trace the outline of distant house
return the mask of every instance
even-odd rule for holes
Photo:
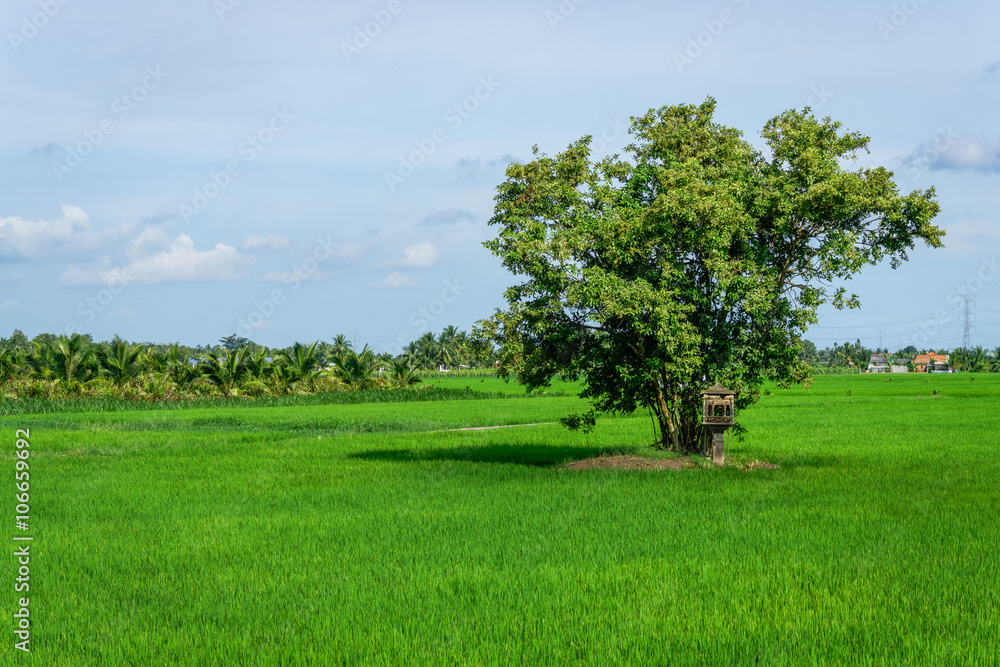
[[[868,368],[868,373],[889,373],[891,369],[889,364],[888,355],[880,353],[872,353],[870,357]]]
[[[924,354],[922,355],[917,355],[913,361],[916,372],[939,373],[948,373],[952,372],[949,355],[943,354]]]
[[[909,366],[912,360],[905,358],[899,358],[891,360],[890,365],[891,373],[905,373],[909,372]]]

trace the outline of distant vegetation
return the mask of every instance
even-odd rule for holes
[[[912,361],[917,355],[932,353],[949,355],[951,367],[957,371],[968,372],[1000,372],[1000,345],[992,352],[981,346],[967,350],[963,348],[947,349],[918,349],[911,345],[891,353],[885,348],[874,350],[864,346],[859,339],[854,343],[835,344],[820,351],[812,342],[805,340],[800,357],[812,367],[815,374],[822,374],[844,372],[855,372],[867,369],[872,353],[885,353],[890,360],[901,360]]]
[[[86,333],[66,337],[43,333],[31,339],[18,329],[8,338],[0,338],[0,397],[12,398],[71,399],[75,398],[161,401],[247,397],[301,396],[333,392],[421,387],[426,377],[481,377],[494,375],[495,350],[489,345],[450,325],[436,335],[429,332],[407,345],[401,355],[377,354],[366,345],[359,350],[343,335],[335,335],[330,342],[296,343],[288,348],[269,348],[235,335],[225,337],[213,346],[130,342],[116,336],[110,341],[94,341]],[[839,344],[820,350],[806,339],[799,356],[818,374],[856,373],[867,368],[871,353],[887,351],[867,349],[860,342]],[[970,350],[919,350],[911,346],[888,355],[895,360],[929,352],[949,354],[954,370],[970,372],[1000,372],[1000,347],[991,352],[980,346]]]
[[[162,401],[222,397],[303,395],[348,390],[352,391],[417,387],[421,384],[420,371],[435,369],[493,369],[493,348],[474,341],[464,332],[451,325],[436,336],[430,332],[409,344],[401,355],[377,354],[366,345],[360,351],[343,335],[336,335],[331,342],[297,343],[285,349],[268,348],[234,335],[222,338],[218,345],[191,347],[179,344],[134,343],[115,336],[111,341],[96,342],[88,335],[57,336],[43,333],[30,340],[18,329],[8,338],[0,339],[0,396],[11,398],[117,398]]]

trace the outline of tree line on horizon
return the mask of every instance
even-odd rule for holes
[[[834,369],[867,368],[872,354],[885,354],[891,360],[907,360],[911,362],[919,354],[942,354],[950,356],[950,365],[957,371],[972,372],[1000,372],[1000,346],[991,351],[982,346],[966,349],[961,347],[950,350],[946,348],[928,349],[919,349],[912,345],[907,346],[891,353],[885,348],[872,349],[864,346],[858,338],[855,343],[836,343],[831,347],[820,350],[810,340],[804,340],[800,358],[812,367],[814,373],[821,374],[826,369]]]
[[[286,348],[269,348],[233,334],[210,346],[133,342],[116,337],[109,341],[94,341],[89,334],[58,335],[43,333],[30,339],[17,328],[9,338],[0,338],[0,395],[11,397],[99,397],[110,396],[154,400],[167,400],[206,396],[271,396],[349,390],[414,387],[421,382],[418,372],[454,367],[492,367],[492,348],[450,325],[437,335],[429,332],[409,344],[400,355],[377,354],[366,345],[360,351],[341,333],[328,342],[296,343]]]

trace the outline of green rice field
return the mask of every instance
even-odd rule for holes
[[[318,397],[136,406],[108,400],[89,405],[41,400],[0,404],[9,555],[2,579],[4,634],[2,665],[995,665],[1000,656],[1000,374],[914,375],[817,377],[811,388],[772,389],[740,417],[748,436],[729,442],[730,467],[671,470],[561,469],[560,464],[613,452],[658,457],[648,414],[602,419],[591,434],[566,431],[556,420],[587,408],[568,383],[534,396],[494,378],[434,378],[432,389]],[[16,429],[30,430],[30,593],[16,593],[14,468]],[[20,596],[30,597],[31,654],[15,650],[14,613]],[[776,469],[757,469],[751,461],[774,462]]]

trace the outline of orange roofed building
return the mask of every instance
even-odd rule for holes
[[[922,354],[916,356],[913,361],[916,372],[951,373],[949,354]]]

